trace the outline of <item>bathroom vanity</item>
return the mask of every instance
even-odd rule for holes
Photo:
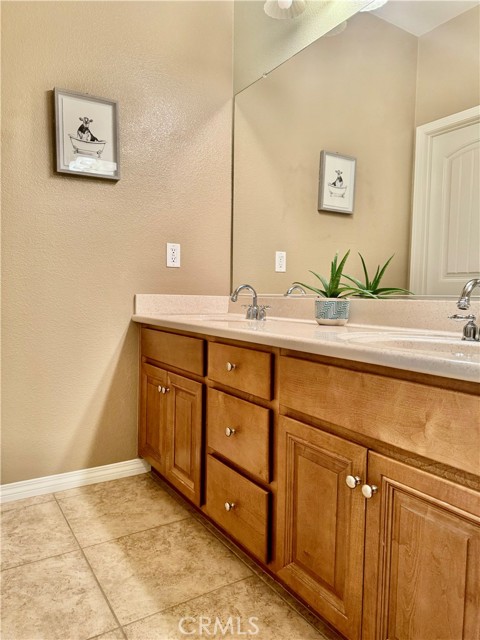
[[[141,324],[139,452],[169,483],[278,580],[348,639],[477,638],[480,634],[480,408],[477,354],[473,351],[463,359],[407,353],[402,361],[401,349],[376,348],[360,340],[373,331],[361,326],[319,328],[315,323],[281,319],[250,323],[233,314],[173,315],[138,309],[133,319]]]

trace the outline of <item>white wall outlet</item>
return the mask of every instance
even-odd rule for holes
[[[286,272],[286,252],[284,251],[276,251],[275,254],[275,271],[278,272]]]
[[[179,268],[181,265],[180,259],[181,257],[181,251],[180,244],[172,243],[167,243],[166,256],[166,266],[168,267]]]

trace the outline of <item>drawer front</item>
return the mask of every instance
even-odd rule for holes
[[[280,404],[322,420],[335,424],[436,461],[476,474],[480,476],[480,398],[474,395],[369,373],[360,372],[289,357],[281,357],[279,369],[279,390]]]
[[[262,561],[266,563],[268,559],[268,521],[269,493],[259,487],[208,454],[207,459],[207,495],[206,510],[208,515],[254,555]],[[234,505],[230,510],[226,509],[225,505]]]
[[[270,411],[266,409],[213,389],[209,389],[208,396],[207,435],[207,445],[217,452],[260,479],[268,483],[270,479],[269,469]]]
[[[204,375],[204,340],[173,334],[166,332],[143,328],[141,335],[141,351],[143,356],[168,365],[193,373],[200,375]]]
[[[209,348],[209,354],[208,375],[210,379],[239,390],[268,400],[272,399],[272,354],[218,343],[210,343]]]

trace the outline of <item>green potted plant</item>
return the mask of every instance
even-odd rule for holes
[[[338,252],[331,263],[330,276],[329,280],[313,271],[310,271],[320,282],[323,288],[314,287],[305,283],[294,282],[315,293],[319,296],[315,301],[315,318],[319,324],[336,325],[343,325],[347,323],[348,319],[350,302],[345,298],[351,290],[351,286],[345,286],[341,281],[344,267],[350,252],[349,250],[338,264]]]
[[[365,280],[364,282],[345,274],[342,276],[351,282],[356,286],[350,287],[350,291],[353,296],[372,298],[380,298],[391,295],[396,295],[405,294],[409,295],[413,293],[403,288],[385,287],[381,288],[380,284],[386,269],[394,256],[393,254],[381,268],[378,264],[374,277],[370,278],[363,256],[359,253],[362,264]]]

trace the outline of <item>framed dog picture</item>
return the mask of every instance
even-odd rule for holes
[[[54,90],[56,141],[56,172],[92,177],[103,178],[118,181],[120,177],[119,146],[118,133],[118,106],[116,101],[56,88]]]
[[[354,206],[355,184],[356,158],[350,157],[322,150],[320,157],[319,188],[318,211],[330,211],[349,214],[353,214]]]

